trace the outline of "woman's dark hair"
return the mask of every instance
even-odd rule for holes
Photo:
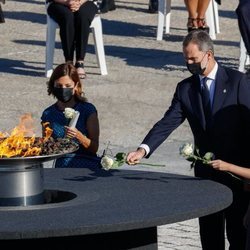
[[[79,101],[83,101],[83,102],[87,101],[87,100],[82,89],[82,85],[78,74],[76,69],[72,64],[68,63],[65,63],[58,65],[54,70],[47,84],[48,84],[48,95],[52,95],[51,94],[55,97],[54,90],[55,81],[61,77],[65,76],[69,76],[74,82],[77,87],[74,95]]]

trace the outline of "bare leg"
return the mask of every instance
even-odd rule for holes
[[[205,17],[205,14],[207,9],[210,2],[210,0],[199,0],[197,10],[197,18],[201,18],[201,19]]]
[[[197,13],[197,23],[198,27],[209,32],[209,29],[207,25],[206,26],[205,18],[205,14],[207,10],[208,6],[210,2],[210,0],[199,0],[198,4]]]
[[[188,32],[189,32],[198,28],[197,22],[196,17],[197,19],[197,15],[198,1],[200,0],[184,0],[188,13],[188,20],[187,24]]]
[[[188,13],[189,17],[192,18],[197,18],[197,16],[198,2],[199,0],[184,0]]]

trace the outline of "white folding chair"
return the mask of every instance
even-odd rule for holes
[[[103,40],[102,25],[101,19],[99,15],[96,15],[93,20],[90,27],[92,30],[94,41],[95,46],[95,50],[97,58],[98,65],[100,69],[101,73],[101,75],[107,75],[107,71],[105,55],[104,48]],[[54,51],[55,45],[56,29],[60,27],[58,25],[47,13],[47,21],[46,42],[46,54],[45,71],[45,75],[46,77],[50,77],[53,71],[53,67]],[[46,7],[46,14],[47,12],[47,5]]]
[[[163,38],[164,26],[165,28],[165,34],[169,34],[170,32],[170,25],[171,5],[171,0],[158,0],[158,17],[157,36],[157,40],[162,40]],[[220,33],[219,24],[218,6],[215,0],[211,0],[206,13],[206,19],[207,23],[210,28],[210,36],[212,39],[216,39],[216,33]]]
[[[216,34],[220,33],[219,22],[218,5],[216,1],[215,0],[211,0],[207,9],[205,16],[207,23],[210,29],[209,32],[211,39],[215,40],[216,38]]]
[[[245,66],[250,65],[250,59],[248,54],[247,53],[244,42],[241,36],[240,43],[240,52],[239,65],[238,70],[244,73],[245,73]]]

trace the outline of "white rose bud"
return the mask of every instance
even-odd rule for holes
[[[184,157],[188,157],[193,154],[193,145],[188,143],[184,144],[180,149],[180,154],[184,156]]]
[[[108,170],[111,169],[114,162],[115,161],[111,158],[107,156],[103,156],[105,157],[102,157],[101,162],[102,167],[104,170]]]
[[[75,111],[74,109],[70,108],[65,108],[64,113],[65,117],[68,119],[72,119],[74,117]]]

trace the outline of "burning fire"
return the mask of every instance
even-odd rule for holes
[[[47,141],[50,137],[53,131],[53,130],[49,128],[48,123],[44,124],[43,123],[45,137],[39,139],[40,141],[38,142],[34,132],[34,122],[32,118],[31,114],[25,114],[21,116],[19,124],[12,130],[11,134],[0,132],[0,158],[8,158],[16,156],[20,157],[35,156],[40,155],[42,149],[41,147],[42,143]]]

